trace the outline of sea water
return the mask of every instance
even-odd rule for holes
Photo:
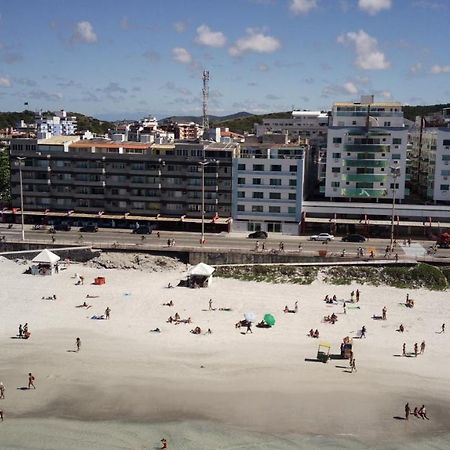
[[[204,421],[166,422],[145,424],[110,421],[87,422],[61,419],[21,419],[7,418],[0,425],[0,450],[76,450],[80,449],[97,450],[126,450],[153,450],[161,448],[161,438],[167,438],[170,450],[285,450],[335,449],[356,450],[372,449],[401,450],[423,450],[427,449],[442,450],[450,448],[450,434],[407,437],[408,440],[384,442],[381,437],[379,441],[367,444],[352,436],[301,435],[289,434],[285,435],[258,433]]]

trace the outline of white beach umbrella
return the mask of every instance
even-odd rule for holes
[[[248,312],[244,314],[244,318],[249,322],[254,322],[256,319],[256,314],[252,312]]]

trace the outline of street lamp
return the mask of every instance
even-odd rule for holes
[[[396,181],[397,179],[400,175],[400,167],[393,166],[390,167],[391,171],[391,175],[393,178],[394,183],[393,184],[392,210],[391,221],[391,226],[390,245],[390,249],[391,253],[393,251],[394,233],[394,225],[395,205],[396,185]]]
[[[22,162],[27,158],[25,157],[16,157],[19,162],[19,171],[20,189],[21,209],[21,225],[22,241],[26,240],[25,239],[24,224],[24,209],[23,194],[23,190],[22,169]]]
[[[201,214],[201,236],[200,243],[203,247],[205,240],[204,234],[205,205],[205,166],[210,162],[205,160],[204,161],[200,161],[197,163],[201,166],[202,174],[202,193]]]

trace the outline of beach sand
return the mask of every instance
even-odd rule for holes
[[[440,326],[450,314],[449,292],[409,291],[416,307],[410,309],[403,306],[407,291],[388,287],[350,286],[331,286],[318,281],[309,286],[289,284],[276,285],[216,278],[209,289],[166,288],[168,283],[175,285],[186,275],[182,269],[152,273],[136,270],[98,269],[74,263],[53,277],[23,275],[27,266],[1,259],[2,288],[0,292],[1,324],[0,380],[6,385],[6,400],[0,400],[0,406],[5,412],[5,421],[0,426],[6,448],[122,448],[139,449],[156,448],[162,437],[170,437],[170,448],[414,448],[421,443],[434,443],[434,448],[448,448],[450,444],[450,372],[448,334],[439,334]],[[325,364],[314,362],[319,342],[328,341],[337,355],[343,337],[356,335],[363,324],[367,329],[367,338],[353,340],[358,372],[349,373],[347,360],[332,360]],[[244,335],[233,326],[248,311],[254,312],[259,320],[268,312],[278,320],[272,329],[253,329],[253,334]],[[342,306],[328,306],[322,300],[327,293],[347,300],[357,287],[361,290],[360,309],[347,309],[347,315],[342,314]],[[412,407],[426,404],[430,422],[412,417],[408,422],[394,417],[401,416],[407,400]],[[403,341],[411,352],[414,344],[426,341],[426,354],[416,357],[401,357]],[[19,324],[27,322],[32,334],[29,340],[14,339]],[[166,324],[167,318],[177,312],[183,318],[192,317],[193,324]],[[23,390],[30,370],[36,377],[37,390]],[[90,320],[91,315],[103,314],[108,305],[111,309],[111,320]],[[321,323],[322,317],[334,312],[339,316],[336,325]],[[211,327],[212,335],[193,335],[188,331],[198,325],[204,331]],[[296,299],[299,303],[299,314],[283,314],[286,303],[292,309]],[[384,305],[388,308],[387,321],[371,320],[373,314],[380,315]],[[208,311],[208,301],[211,297],[215,308],[228,307],[233,311]],[[321,336],[319,340],[306,337],[310,328],[319,329]],[[85,278],[85,285],[76,286],[72,277],[77,272]],[[106,276],[106,285],[91,285],[96,276]],[[82,345],[80,353],[74,352],[76,336],[81,338]],[[84,301],[93,305],[89,310],[74,307]],[[401,322],[407,328],[403,334],[396,331]],[[40,299],[54,294],[58,297],[56,301]],[[161,306],[172,299],[176,307]],[[162,333],[148,332],[158,326]],[[88,294],[99,298],[86,299]]]

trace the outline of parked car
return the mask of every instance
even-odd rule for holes
[[[334,235],[332,235],[328,233],[321,233],[317,235],[312,235],[310,238],[310,240],[315,241],[329,241],[334,240]]]
[[[80,227],[79,231],[82,232],[88,232],[86,233],[93,232],[98,232],[98,227],[96,225],[90,224],[82,227]]]
[[[268,237],[268,233],[264,231],[256,231],[254,232],[249,234],[248,237],[248,238],[255,239],[267,239]]]
[[[365,242],[366,240],[366,239],[363,235],[357,234],[351,234],[344,236],[342,239],[343,242]]]
[[[147,226],[139,226],[139,227],[132,230],[132,233],[135,234],[152,234],[152,228],[151,228]]]
[[[71,230],[71,226],[68,224],[64,223],[60,223],[55,225],[54,224],[53,229],[56,231],[69,231]]]

